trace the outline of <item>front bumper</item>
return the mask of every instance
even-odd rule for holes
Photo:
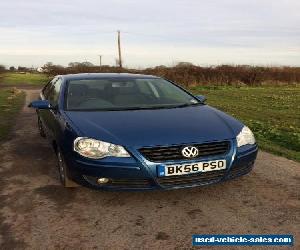
[[[233,179],[246,174],[252,170],[257,154],[258,149],[257,145],[245,146],[241,148],[237,149],[234,139],[231,143],[231,149],[227,154],[213,157],[207,157],[196,160],[199,161],[207,161],[219,159],[226,159],[227,163],[228,169],[187,175],[164,177],[157,177],[157,166],[164,164],[183,163],[193,162],[191,160],[183,161],[158,163],[154,163],[147,160],[135,149],[129,149],[133,157],[129,158],[116,158],[112,157],[101,160],[91,160],[79,157],[73,154],[66,158],[66,162],[69,168],[70,177],[75,180],[82,180],[90,186],[97,188],[111,190],[153,190],[158,189],[169,190],[173,189],[194,187],[218,183],[226,180]],[[111,180],[106,184],[97,185],[97,179],[101,177],[109,178]]]

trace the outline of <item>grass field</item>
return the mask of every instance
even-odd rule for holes
[[[228,87],[192,87],[192,92],[196,94],[202,94],[208,97],[207,103],[228,113],[244,122],[249,127],[253,130],[259,145],[260,149],[284,156],[290,159],[296,160],[300,162],[300,87],[262,87],[252,88],[244,87],[240,88]]]
[[[16,115],[22,107],[24,103],[25,93],[10,89],[0,89],[0,141],[7,138],[8,135],[11,129],[15,122]]]
[[[48,81],[48,77],[44,74],[36,73],[27,73],[23,74],[17,73],[7,72],[9,73],[5,73],[0,76],[0,83],[8,85],[18,85],[22,84],[37,85],[43,85]]]
[[[289,87],[285,86],[279,87],[240,87],[242,88],[215,86],[208,87],[199,86],[190,88],[194,94],[201,94],[206,95],[208,99],[207,103],[228,113],[239,119],[252,129],[255,135],[261,149],[295,160],[300,161],[300,87]],[[0,78],[0,82],[11,85],[26,84],[37,85],[43,85],[48,81],[48,77],[42,74],[29,74],[6,73]],[[7,98],[10,93],[1,91],[0,98],[0,139],[10,125],[3,127],[3,114],[11,120],[23,101],[23,97],[20,96],[10,102],[10,111],[3,111],[2,105],[7,105]]]

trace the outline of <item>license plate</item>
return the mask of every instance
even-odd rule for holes
[[[166,176],[183,175],[201,172],[217,171],[218,170],[226,169],[226,160],[213,160],[215,161],[198,162],[182,164],[167,165],[163,166],[164,165],[158,166],[158,176],[161,177]]]

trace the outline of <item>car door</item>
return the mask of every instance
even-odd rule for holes
[[[59,106],[59,99],[61,91],[61,88],[63,81],[61,78],[57,78],[55,82],[53,82],[51,87],[49,91],[49,94],[47,99],[50,103],[53,108],[53,109],[48,110],[46,117],[47,126],[48,126],[49,139],[54,140],[56,140],[57,134],[59,133],[60,125],[60,120],[61,116]]]
[[[50,134],[49,129],[49,124],[50,110],[45,109],[41,109],[37,111],[38,113],[39,118],[43,126],[43,128],[47,138],[49,138]],[[50,95],[53,90],[55,82],[59,79],[56,77],[49,82],[46,85],[43,89],[40,95],[40,99],[43,100],[48,100],[49,102],[49,97]]]

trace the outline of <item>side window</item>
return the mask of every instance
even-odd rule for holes
[[[57,78],[52,79],[50,82],[47,83],[47,84],[44,88],[42,92],[46,100],[47,99],[48,101],[50,91],[53,85],[57,80]]]
[[[52,105],[57,105],[58,103],[59,96],[62,83],[62,80],[61,79],[57,79],[57,81],[51,84],[51,86],[49,92],[48,98],[47,98]]]

